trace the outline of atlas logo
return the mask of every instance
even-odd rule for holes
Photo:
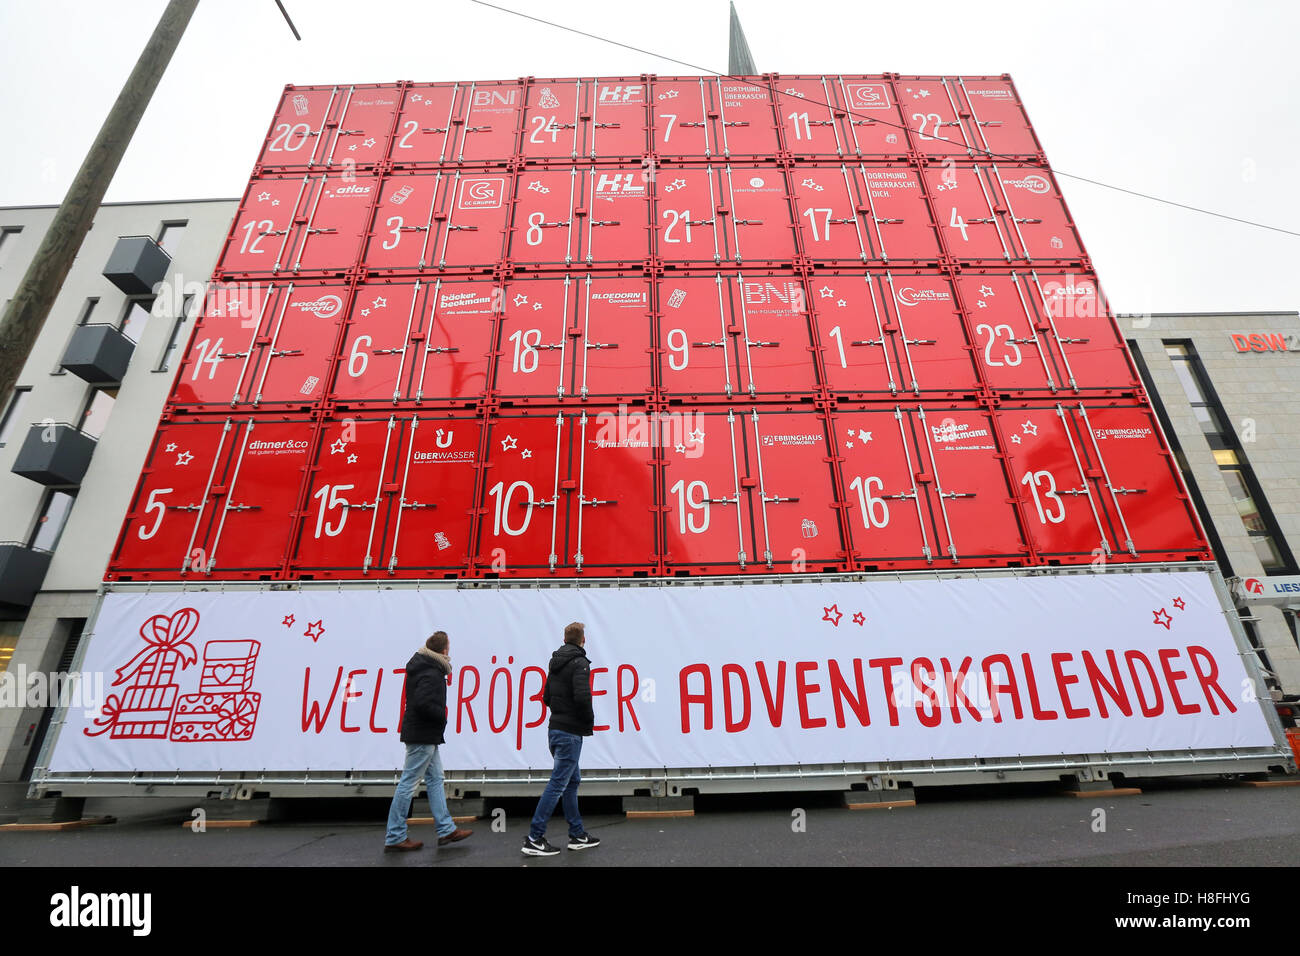
[[[339,196],[366,195],[370,193],[372,187],[353,184],[339,187],[334,190],[334,195]]]
[[[950,293],[931,289],[914,289],[909,287],[898,291],[896,297],[899,303],[906,307],[912,307],[922,303],[930,303],[950,300]]]
[[[1018,188],[1026,189],[1035,194],[1044,194],[1050,191],[1051,187],[1047,179],[1039,174],[1030,174],[1019,180],[1006,180],[1004,184]]]
[[[325,295],[313,301],[301,301],[293,303],[294,308],[323,319],[331,318],[340,312],[342,305],[341,297],[337,295]]]
[[[621,174],[601,174],[597,180],[595,192],[598,194],[603,193],[645,194],[645,186],[637,182],[638,174],[633,173]]]
[[[886,87],[882,84],[849,84],[846,88],[849,98],[851,107],[858,109],[887,109],[890,105]]]
[[[504,190],[504,178],[485,178],[481,179],[467,179],[462,182],[459,209],[475,209],[498,208],[502,205]]]
[[[1256,594],[1263,594],[1263,588],[1262,582],[1255,578],[1249,578],[1244,581],[1244,587],[1247,593]]]

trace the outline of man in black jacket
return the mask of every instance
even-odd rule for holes
[[[448,810],[443,787],[443,773],[438,747],[444,743],[444,732],[447,724],[446,681],[451,672],[448,635],[442,631],[436,631],[406,664],[405,683],[405,708],[401,725],[400,739],[406,744],[405,766],[390,807],[384,851],[411,851],[420,849],[423,844],[407,837],[407,819],[415,790],[420,779],[424,778],[431,809],[437,828],[439,846],[460,841],[471,835],[472,830],[458,829]]]
[[[532,856],[552,856],[560,851],[545,840],[545,831],[557,802],[561,803],[569,829],[568,850],[578,850],[599,846],[600,840],[585,833],[578,806],[577,791],[580,780],[579,763],[583,737],[593,735],[594,717],[591,694],[589,661],[585,654],[585,626],[575,621],[565,628],[563,644],[551,657],[543,700],[551,711],[548,732],[549,749],[554,758],[553,773],[538,803],[521,853]]]

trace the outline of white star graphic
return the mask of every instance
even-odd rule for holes
[[[837,302],[837,307],[843,308],[847,305],[846,301],[840,298]]]
[[[995,295],[994,291],[986,285],[981,285],[979,292],[980,297],[991,297]]]
[[[331,454],[339,454],[345,451],[347,443],[341,438],[331,444]]]
[[[177,455],[176,465],[187,465],[193,458],[192,454],[187,450]]]
[[[982,299],[977,301],[977,308],[987,308],[987,303]]]
[[[513,298],[513,304],[517,307],[527,303],[528,300],[525,294],[520,293],[515,295]]]
[[[351,144],[346,148],[350,151],[355,151],[357,148],[357,144],[353,143],[354,144]]]
[[[521,458],[528,459],[532,457],[532,453],[531,449],[524,448],[521,452]]]
[[[676,98],[679,92],[675,89],[671,89],[659,94],[658,98],[659,100]]]
[[[678,453],[684,454],[686,450],[685,445],[678,443],[674,446],[674,450]]]
[[[804,93],[800,92],[793,88],[789,88],[784,90],[784,94],[794,96],[800,98],[806,98]]]
[[[421,102],[423,98],[421,94],[417,93],[413,93],[411,97],[412,102]]]
[[[365,147],[370,148],[376,146],[376,141],[372,136],[363,141],[362,144]]]
[[[1037,436],[1037,425],[1028,420],[1022,424],[1022,433]]]
[[[696,429],[689,433],[687,437],[694,443],[698,444],[703,442],[705,438],[705,434],[702,428],[697,427]]]
[[[512,435],[507,435],[506,438],[501,440],[502,450],[510,450],[517,447],[517,441]]]
[[[271,194],[267,191],[264,191],[259,194],[257,198],[259,202],[267,200],[271,198]]]
[[[532,307],[534,311],[538,311],[543,308],[543,304],[539,302],[535,302]]]
[[[271,202],[272,206],[277,206],[281,203],[279,199],[275,199]]]
[[[227,315],[237,310],[242,300],[233,299],[227,302],[226,309]]]
[[[925,89],[921,89],[917,91],[916,96],[923,98],[930,96],[930,91]]]
[[[378,309],[386,307],[386,297],[378,296],[372,301],[372,308]]]
[[[864,442],[869,442],[872,438],[872,433],[867,431],[859,430],[858,433],[859,439]]]
[[[830,298],[834,297],[834,290],[827,286],[823,286],[819,291],[820,298]]]
[[[1018,434],[1012,434],[1010,439],[1013,443],[1020,444],[1022,440]]]
[[[175,451],[177,447],[177,443],[173,442],[166,445],[165,451],[169,453]]]
[[[357,455],[353,454],[349,454],[347,460],[348,464],[354,463],[358,460]]]
[[[360,309],[360,314],[364,317],[369,315],[371,310],[367,308]]]
[[[854,443],[850,440],[846,440],[845,445],[846,448],[850,449],[854,447],[853,444]]]
[[[806,188],[815,188],[817,184],[812,178],[807,178],[802,181],[800,185]]]

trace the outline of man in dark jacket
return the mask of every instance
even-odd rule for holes
[[[545,835],[549,819],[560,801],[569,829],[568,850],[578,850],[599,846],[600,840],[585,833],[578,806],[577,791],[580,780],[579,763],[583,737],[593,735],[594,718],[590,681],[590,665],[585,653],[585,626],[576,621],[565,628],[563,645],[552,654],[543,701],[551,710],[548,732],[549,749],[554,759],[553,773],[538,803],[522,853],[533,856],[552,856],[560,851],[546,841]]]
[[[423,844],[407,837],[407,819],[415,790],[421,777],[425,780],[430,806],[437,828],[439,846],[460,841],[471,835],[472,831],[457,828],[448,810],[443,787],[443,773],[438,747],[444,743],[444,732],[447,724],[446,681],[451,672],[448,635],[442,631],[436,631],[406,664],[405,683],[405,708],[402,720],[400,738],[406,745],[405,766],[390,807],[384,851],[411,851],[420,849]]]

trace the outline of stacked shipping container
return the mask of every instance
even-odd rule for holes
[[[783,76],[628,78],[287,88],[236,218],[109,569],[109,580],[612,576],[832,572],[1209,559],[1206,543],[1078,235],[1009,77]]]

